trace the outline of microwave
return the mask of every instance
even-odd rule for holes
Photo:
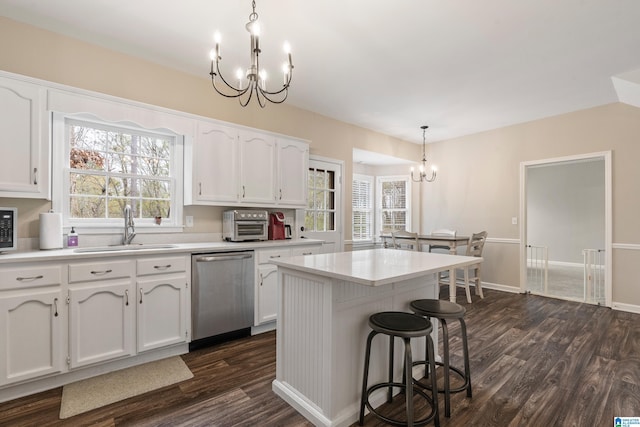
[[[268,240],[268,224],[269,216],[267,210],[229,210],[223,212],[223,240],[236,242],[258,240]]]
[[[0,252],[11,251],[17,250],[17,208],[4,208],[0,207]]]

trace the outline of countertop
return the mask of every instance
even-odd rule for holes
[[[390,249],[373,249],[367,250],[299,256],[271,260],[271,263],[287,268],[328,277],[335,278],[369,286],[379,286],[422,276],[440,271],[476,264],[483,261],[483,258],[465,256]]]
[[[71,248],[48,250],[39,250],[4,253],[0,254],[0,265],[18,262],[68,260],[79,260],[99,257],[106,258],[136,255],[147,255],[158,254],[162,255],[173,254],[198,253],[244,250],[254,250],[274,248],[285,246],[290,247],[308,245],[321,244],[323,240],[309,239],[292,239],[288,240],[255,241],[245,242],[215,242],[181,243],[171,244],[171,248],[153,248],[158,244],[150,244],[148,248],[140,249],[109,251],[81,252],[75,252],[76,248]]]

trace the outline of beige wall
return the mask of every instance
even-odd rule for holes
[[[640,157],[640,109],[620,103],[616,103],[486,132],[430,145],[430,158],[439,165],[438,181],[423,186],[423,228],[427,230],[436,227],[453,228],[464,234],[487,229],[490,239],[515,239],[513,243],[488,243],[486,250],[485,281],[519,288],[518,264],[519,254],[519,225],[511,225],[511,217],[519,217],[519,170],[521,162],[612,150],[613,212],[613,302],[640,305],[637,267],[640,263],[640,250],[615,248],[616,244],[640,245],[640,227],[638,223],[640,208],[640,169],[637,164]]]
[[[524,161],[609,150],[613,150],[613,242],[640,245],[640,230],[637,220],[640,209],[640,169],[637,165],[640,154],[640,109],[620,104],[614,104],[428,145],[428,157],[439,166],[438,181],[422,185],[421,228],[427,231],[436,226],[451,226],[465,233],[486,229],[491,238],[519,240],[519,227],[511,225],[511,218],[519,214],[519,163]],[[256,107],[244,109],[213,93],[207,73],[207,65],[204,59],[202,76],[190,75],[0,17],[0,69],[11,72],[253,127],[311,140],[311,153],[344,161],[345,239],[350,240],[351,209],[349,204],[352,149],[359,148],[406,159],[418,159],[422,147],[296,108],[290,104],[270,105],[262,110]],[[613,249],[613,301],[640,306],[640,294],[637,290],[637,272],[633,267],[640,264],[640,250]],[[486,250],[485,281],[518,287],[518,245],[513,243],[489,243]],[[49,208],[49,202],[0,198],[0,205],[17,206],[23,211],[19,231],[23,237],[37,237],[37,214]],[[195,232],[219,232],[221,208],[187,207],[184,214],[196,216]]]

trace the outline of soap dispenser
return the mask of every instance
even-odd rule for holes
[[[69,247],[77,247],[78,245],[78,235],[75,230],[73,226],[68,234],[67,243],[68,248]]]

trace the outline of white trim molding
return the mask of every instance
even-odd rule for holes
[[[520,244],[520,239],[506,238],[495,238],[487,237],[486,242],[489,243],[493,243],[512,244]]]
[[[617,243],[616,243],[613,243],[612,246],[613,249],[632,250],[640,250],[640,244]]]
[[[612,305],[612,309],[620,311],[628,312],[633,313],[640,314],[640,306],[636,305],[621,303],[617,302],[613,302]]]

